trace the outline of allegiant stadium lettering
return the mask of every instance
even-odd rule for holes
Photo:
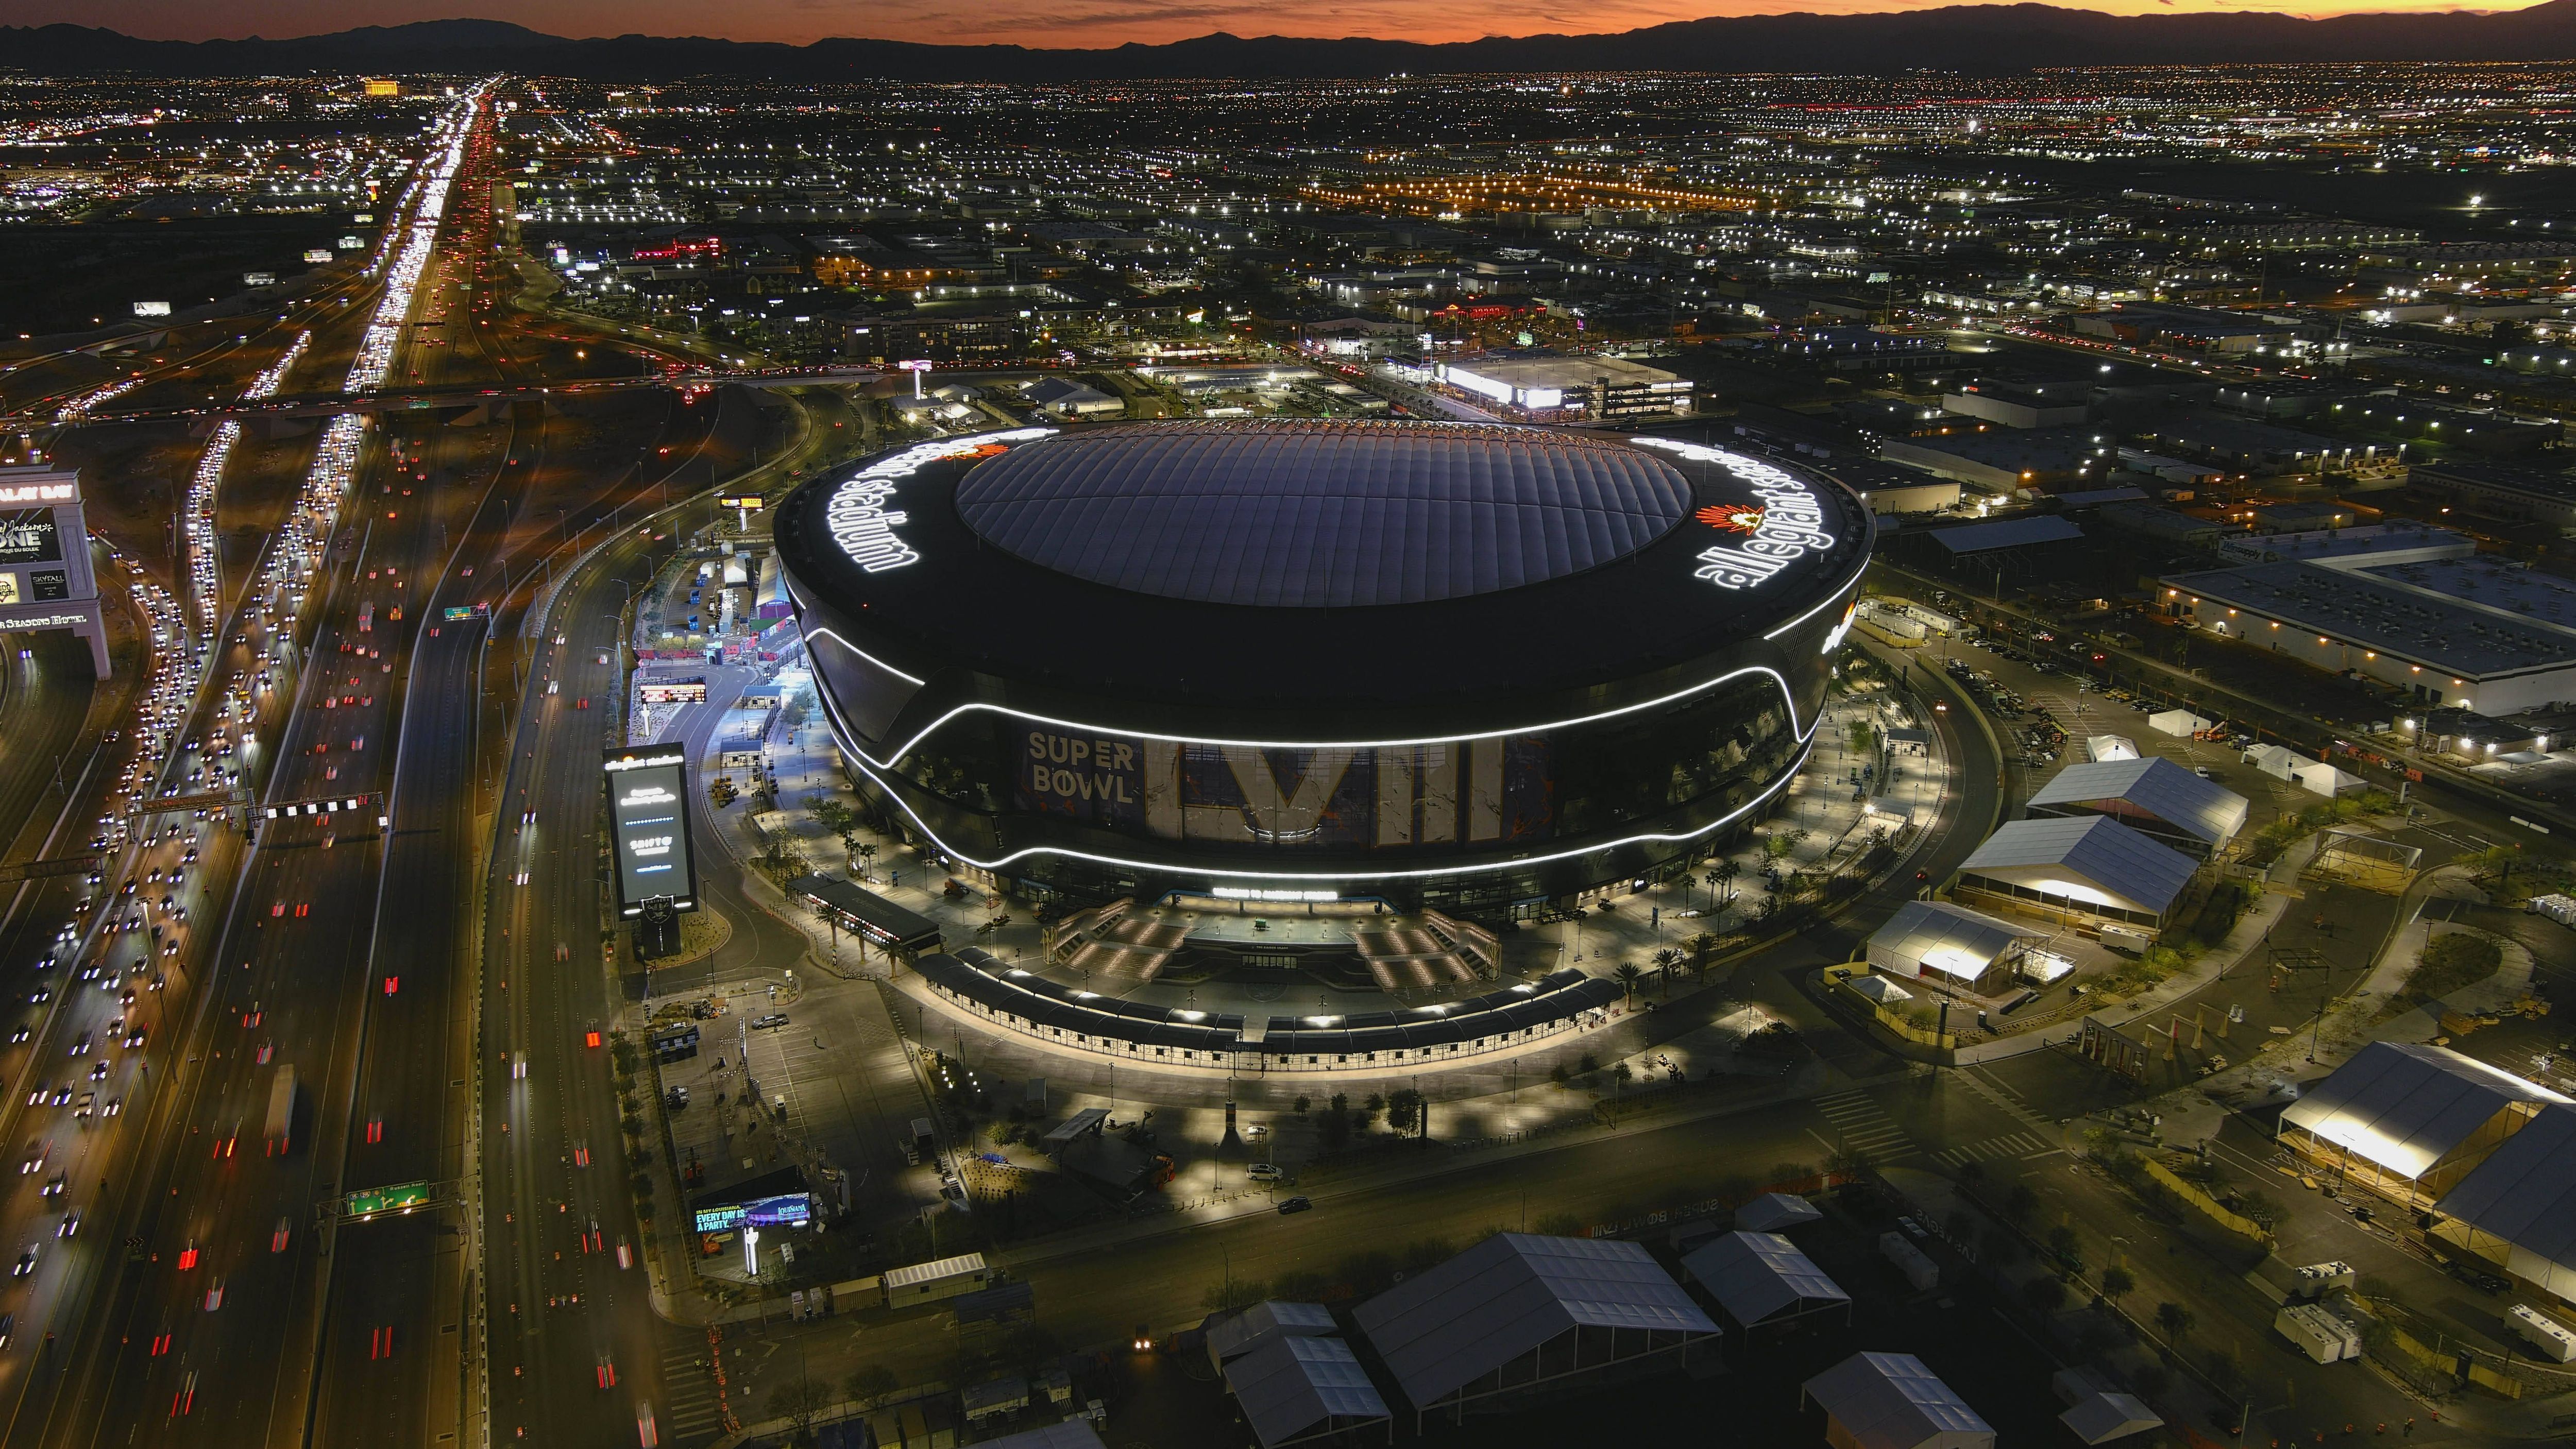
[[[1637,437],[1630,442],[1669,451],[1691,461],[1718,464],[1739,479],[1763,502],[1761,520],[1742,542],[1716,545],[1701,551],[1695,576],[1727,589],[1738,590],[1758,586],[1807,553],[1831,548],[1837,540],[1824,529],[1824,504],[1805,483],[1787,471],[1729,451],[1669,439]]]
[[[895,531],[909,520],[905,512],[888,506],[899,484],[927,464],[1054,435],[1054,428],[1027,428],[924,443],[868,466],[839,485],[825,509],[825,527],[842,550],[866,571],[871,573],[904,566],[917,561],[920,555]]]

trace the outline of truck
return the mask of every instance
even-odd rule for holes
[[[1938,1286],[1939,1267],[1900,1232],[1890,1231],[1880,1235],[1879,1244],[1881,1255],[1904,1276],[1916,1292],[1927,1292]]]
[[[2296,1303],[2279,1308],[2274,1321],[2274,1328],[2316,1363],[2328,1364],[2360,1356],[2360,1346],[2358,1333],[2339,1316],[2314,1303]]]
[[[2516,1304],[2508,1310],[2509,1325],[2515,1333],[2532,1345],[2542,1357],[2558,1363],[2576,1362],[2576,1334],[2555,1320],[2526,1305]]]
[[[279,1065],[272,1081],[264,1136],[268,1155],[283,1156],[291,1152],[292,1140],[292,1122],[296,1100],[297,1082],[295,1070],[291,1065]]]

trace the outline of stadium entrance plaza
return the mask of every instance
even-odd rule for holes
[[[1308,971],[1219,971],[1189,983],[1044,969],[1069,985],[1246,1018],[1398,1009],[1482,992],[1569,966],[1610,979],[1624,963],[1640,969],[1632,991],[1583,1028],[1417,1073],[1236,1072],[1138,1066],[987,1027],[932,996],[910,970],[887,975],[888,958],[786,897],[754,863],[766,847],[748,799],[714,812],[717,826],[700,846],[702,875],[739,874],[738,892],[708,892],[715,909],[759,909],[805,938],[802,960],[779,960],[781,932],[763,928],[764,951],[731,951],[653,971],[648,1010],[722,993],[731,1009],[706,1023],[699,1056],[663,1066],[662,1084],[690,1087],[692,1109],[666,1113],[677,1162],[703,1169],[681,1189],[690,1196],[797,1163],[838,1168],[852,1183],[852,1209],[870,1222],[907,1220],[940,1201],[941,1163],[907,1160],[913,1119],[938,1121],[943,1153],[979,1195],[1058,1167],[1029,1141],[1000,1146],[939,1112],[921,1052],[940,1052],[974,1072],[987,1116],[1026,1115],[1037,1130],[1096,1106],[1121,1129],[1141,1122],[1176,1169],[1162,1204],[1184,1211],[1285,1191],[1248,1179],[1245,1163],[1272,1160],[1292,1176],[1332,1148],[1323,1119],[1336,1093],[1352,1112],[1409,1088],[1426,1099],[1430,1134],[1444,1142],[1504,1141],[1600,1120],[1596,1105],[1688,1079],[1686,1110],[1718,1111],[1824,1086],[1842,1075],[1823,1061],[1740,1050],[1749,1034],[1785,1019],[1813,1041],[1841,1030],[1777,975],[1747,972],[1742,945],[1718,948],[1707,973],[1666,980],[1653,958],[1667,948],[1689,953],[1695,935],[1758,917],[1772,888],[1764,872],[1836,867],[1867,850],[1890,819],[1864,812],[1865,799],[1902,800],[1928,825],[1944,803],[1941,759],[1852,748],[1851,725],[1904,725],[1866,692],[1831,699],[1809,764],[1772,814],[1729,852],[1740,873],[1727,889],[1706,883],[1714,858],[1668,884],[1587,892],[1583,911],[1505,931],[1499,980],[1395,992],[1331,983]],[[811,869],[840,874],[939,923],[951,950],[970,944],[1038,970],[1044,950],[1028,905],[964,881],[961,895],[923,851],[861,829],[874,857],[852,861],[811,808],[829,792],[856,808],[823,726],[774,716],[765,742],[782,808],[766,822]],[[742,748],[761,715],[706,706],[683,711],[669,727],[708,755],[701,777],[721,772],[716,751]],[[1381,1111],[1347,1146],[1397,1137]],[[756,676],[728,669],[730,691],[710,674],[711,698],[728,698]],[[739,1276],[739,1254],[699,1260],[702,1272]],[[746,1107],[741,1073],[746,1053],[765,1111]],[[786,1029],[748,1031],[747,1020],[774,1011],[791,1018]],[[1790,837],[1788,855],[1772,861],[1765,838]],[[1282,936],[1307,923],[1278,916]]]

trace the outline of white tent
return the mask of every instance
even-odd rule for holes
[[[2057,1416],[2086,1445],[2100,1445],[2160,1427],[2164,1421],[2140,1400],[2126,1393],[2102,1392],[2090,1395]]]
[[[2243,761],[2254,765],[2264,773],[2285,780],[2291,779],[2293,771],[2304,757],[2281,745],[2260,744],[2243,751]]]
[[[2359,777],[2324,762],[2310,761],[2293,767],[2292,777],[2304,788],[2311,792],[2330,797],[2366,788],[2366,782]]]
[[[1849,983],[1854,991],[1865,998],[1882,1005],[1892,1005],[1913,999],[1913,993],[1887,977],[1871,974],[1852,978]]]
[[[2182,709],[2171,709],[2149,715],[2147,721],[2150,728],[2167,735],[2187,737],[2210,727],[2212,721]]]
[[[2098,735],[2087,738],[2088,759],[2096,762],[2140,759],[2139,750],[2133,741],[2125,737],[2114,735]]]
[[[1790,1194],[1774,1192],[1761,1195],[1735,1210],[1735,1224],[1739,1230],[1757,1232],[1776,1232],[1783,1228],[1819,1221],[1823,1215],[1807,1198]]]
[[[1851,1297],[1786,1238],[1775,1233],[1738,1231],[1706,1244],[1682,1259],[1685,1273],[1709,1292],[1738,1324],[1745,1327],[1782,1322],[1839,1307],[1848,1313]]]
[[[1822,1407],[1827,1414],[1826,1442],[1835,1449],[1993,1449],[1996,1432],[1914,1355],[1862,1352],[1804,1383],[1804,1397]]]

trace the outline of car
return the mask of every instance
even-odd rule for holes
[[[14,1329],[14,1314],[0,1313],[0,1348],[5,1348],[13,1335]]]
[[[13,1276],[22,1278],[31,1275],[36,1265],[39,1254],[39,1245],[30,1242],[22,1251],[13,1269]]]
[[[219,1277],[211,1281],[204,1298],[204,1309],[208,1312],[218,1311],[222,1306],[225,1295],[224,1281]]]
[[[30,1027],[22,1024],[14,1028],[8,1038],[9,1044],[20,1044],[29,1040],[31,1035]]]
[[[21,1173],[27,1175],[38,1171],[45,1163],[50,1153],[50,1144],[32,1139],[27,1145],[25,1158],[22,1162]]]
[[[753,1029],[772,1030],[782,1028],[790,1024],[790,1019],[785,1013],[769,1013],[753,1020],[750,1025]]]
[[[57,1229],[57,1236],[61,1238],[69,1238],[77,1235],[83,1217],[78,1209],[67,1212]]]
[[[280,1216],[273,1227],[271,1250],[273,1254],[283,1253],[287,1249],[291,1236],[291,1222],[288,1216]]]
[[[1281,1216],[1305,1211],[1311,1209],[1313,1205],[1308,1197],[1300,1195],[1282,1200],[1277,1206],[1277,1211]]]
[[[41,1190],[41,1196],[48,1198],[59,1197],[66,1189],[66,1173],[57,1172],[45,1182]]]
[[[690,1102],[689,1089],[684,1085],[674,1085],[667,1090],[665,1096],[666,1107],[672,1110],[685,1110]]]
[[[1246,1171],[1248,1179],[1258,1182],[1275,1182],[1281,1180],[1285,1174],[1274,1164],[1263,1162],[1247,1164]]]

